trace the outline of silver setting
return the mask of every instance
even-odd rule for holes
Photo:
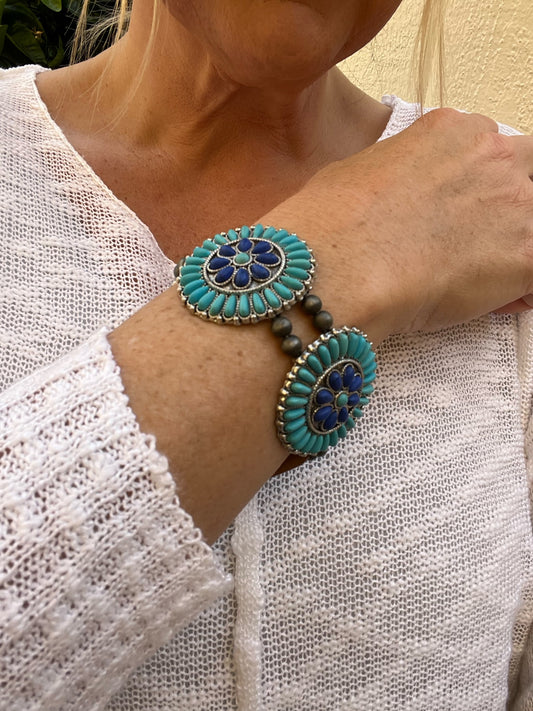
[[[190,256],[180,260],[179,275],[174,282],[182,302],[188,308],[197,316],[207,321],[220,324],[240,326],[270,319],[289,309],[296,303],[302,300],[311,289],[316,266],[316,262],[312,249],[302,239],[302,248],[309,252],[311,266],[307,279],[298,279],[304,287],[298,291],[290,289],[293,296],[289,299],[285,299],[276,293],[280,306],[275,308],[270,305],[262,295],[263,291],[276,281],[287,266],[289,258],[282,247],[262,235],[271,226],[265,226],[262,234],[258,237],[252,236],[256,225],[251,225],[249,239],[254,242],[266,241],[271,242],[276,254],[282,259],[281,265],[275,265],[276,275],[264,281],[256,281],[254,286],[243,288],[235,287],[235,289],[214,283],[212,275],[207,272],[206,262],[201,265],[199,278],[202,278],[207,286],[218,294],[224,294],[229,299],[233,294],[238,299],[243,293],[250,297],[250,312],[248,316],[242,316],[236,311],[233,316],[224,316],[224,309],[217,315],[209,314],[211,306],[205,309],[199,309],[197,304],[191,304],[188,297],[183,294],[184,288],[181,283],[182,270]],[[261,296],[266,312],[262,314],[257,313],[253,307],[252,297],[255,291]],[[233,229],[237,235],[237,239],[229,239],[227,232],[219,232],[227,241],[225,244],[232,246],[241,239],[241,227]],[[206,261],[212,257],[205,257]]]
[[[289,442],[285,427],[287,423],[282,417],[288,408],[287,399],[298,395],[290,389],[293,382],[303,382],[298,373],[302,366],[311,371],[316,377],[316,381],[314,385],[307,384],[312,390],[311,394],[299,397],[307,397],[308,401],[305,410],[306,425],[311,432],[319,436],[324,436],[325,433],[316,429],[313,424],[311,415],[315,408],[312,404],[317,391],[323,387],[323,380],[335,369],[341,364],[351,363],[362,378],[362,384],[360,392],[360,404],[350,409],[350,414],[355,409],[363,407],[369,402],[364,392],[365,384],[365,374],[360,362],[352,356],[344,355],[325,369],[323,373],[318,376],[308,364],[308,356],[317,354],[319,346],[328,344],[331,337],[344,333],[348,334],[355,332],[364,338],[373,351],[373,345],[364,332],[354,327],[345,326],[340,328],[333,328],[329,331],[320,335],[317,339],[307,346],[301,356],[296,359],[293,366],[286,376],[285,381],[281,389],[276,412],[276,424],[278,437],[287,450],[291,453],[306,457],[320,456],[323,452],[311,453],[297,449]],[[341,423],[327,433],[336,431],[347,424]]]

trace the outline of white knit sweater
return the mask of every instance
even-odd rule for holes
[[[532,447],[531,402],[533,392],[532,317],[487,317],[440,333],[391,338],[379,350],[379,384],[361,426],[327,455],[268,483],[211,551],[177,501],[171,476],[152,439],[139,431],[102,329],[113,328],[171,283],[172,267],[145,225],[111,193],[66,140],[38,96],[34,83],[35,67],[0,72],[0,471],[0,710],[5,711],[210,711],[245,710],[500,711],[533,709],[533,545],[530,520],[528,454]],[[390,98],[393,113],[383,138],[399,132],[415,119],[415,106]]]

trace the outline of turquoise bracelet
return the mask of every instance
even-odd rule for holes
[[[271,319],[273,333],[281,338],[282,350],[296,359],[283,384],[276,413],[276,425],[279,438],[290,452],[303,456],[321,454],[347,435],[361,416],[371,394],[376,373],[375,353],[366,335],[354,327],[333,328],[333,321],[329,313],[323,310],[320,299],[310,292],[316,266],[312,251],[302,239],[286,230],[256,225],[222,232],[205,241],[177,265],[175,271],[177,289],[184,304],[198,317],[221,324],[241,325]],[[292,324],[284,313],[298,302],[312,316],[316,327],[324,333],[304,349],[299,338],[292,334]]]

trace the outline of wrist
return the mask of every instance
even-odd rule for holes
[[[347,245],[345,237],[323,228],[323,217],[317,214],[313,208],[303,210],[301,200],[296,196],[284,202],[262,217],[260,223],[267,225],[280,225],[295,233],[312,248],[318,266],[313,282],[312,293],[319,295],[323,303],[323,308],[331,313],[336,327],[345,326],[356,327],[365,333],[374,346],[378,345],[396,330],[397,315],[389,298],[378,278],[360,264],[356,239]],[[296,305],[289,312],[294,331],[306,345],[316,339],[320,332],[314,328],[311,320],[302,310],[300,305]]]

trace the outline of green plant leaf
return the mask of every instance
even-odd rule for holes
[[[15,23],[14,27],[7,36],[8,40],[33,63],[40,64],[47,67],[47,60],[33,32],[19,23]]]
[[[62,0],[41,0],[42,4],[43,4],[51,10],[55,12],[60,12],[62,8]]]
[[[0,54],[2,53],[5,39],[8,27],[7,25],[0,25]]]

